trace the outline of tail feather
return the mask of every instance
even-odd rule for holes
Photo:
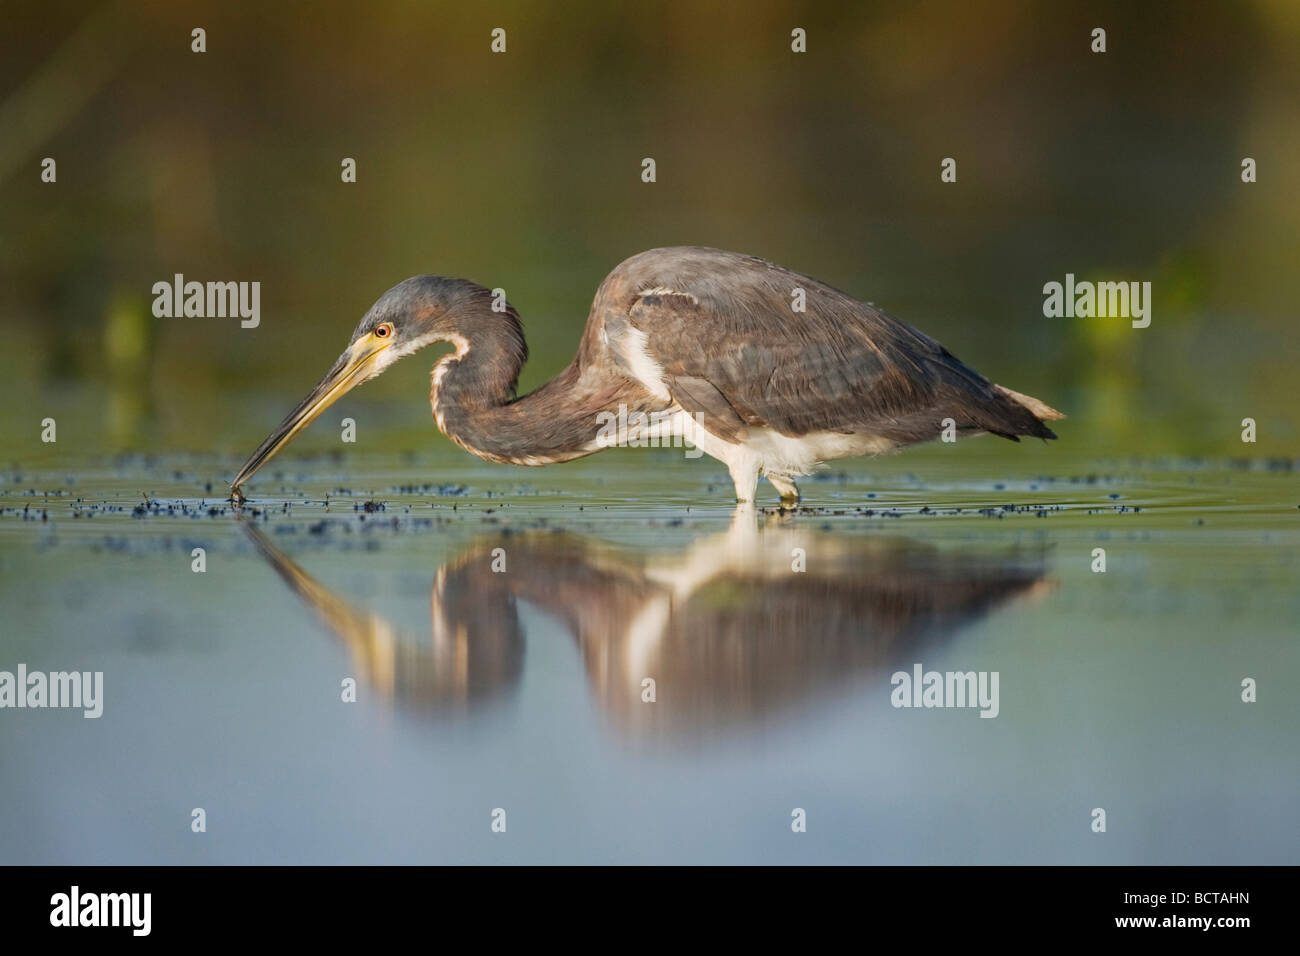
[[[1000,385],[994,384],[994,390],[1026,408],[1037,418],[1041,421],[1050,421],[1062,419],[1066,417],[1063,413],[1049,406],[1040,400],[1017,392]]]
[[[1056,435],[1044,422],[1065,418],[1067,416],[1038,399],[995,384],[993,388],[997,394],[1008,401],[1019,413],[1019,417],[1026,427],[1019,428],[1008,433],[996,432],[1014,440],[1016,435],[1024,435],[1046,439],[1056,439]],[[1024,414],[1026,410],[1033,419],[1025,420]]]

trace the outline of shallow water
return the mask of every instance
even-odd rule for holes
[[[489,466],[460,454],[278,459],[254,485],[241,516],[220,495],[235,462],[197,457],[89,459],[76,468],[0,475],[0,536],[6,669],[104,671],[104,713],[97,721],[70,710],[6,710],[0,727],[8,806],[0,818],[3,862],[938,862],[1295,863],[1300,783],[1297,769],[1300,506],[1293,461],[1068,461],[1047,450],[982,441],[956,452],[939,446],[834,470],[803,486],[808,507],[795,514],[735,514],[721,466],[666,451],[621,451],[541,471]],[[999,673],[998,716],[981,720],[976,709],[893,708],[891,674],[927,670]],[[1241,703],[1241,680],[1258,680],[1258,703]],[[193,807],[207,811],[207,833],[190,832]],[[342,703],[341,681],[356,678],[358,702]],[[807,833],[791,833],[792,809],[807,811]],[[1095,807],[1107,811],[1107,833],[1090,831]],[[506,834],[491,832],[493,809],[506,810]],[[1107,572],[1093,573],[1093,548],[1106,549]],[[206,572],[191,571],[193,548],[206,549]],[[655,680],[655,701],[642,701],[645,677]]]

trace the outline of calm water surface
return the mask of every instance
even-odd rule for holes
[[[241,519],[220,494],[236,461],[185,457],[88,459],[75,469],[9,468],[0,478],[0,590],[4,611],[1,669],[104,671],[104,716],[88,721],[77,711],[6,710],[0,716],[0,754],[7,794],[0,820],[0,859],[7,863],[690,862],[1297,863],[1300,573],[1300,494],[1292,461],[1070,461],[1059,453],[980,440],[958,453],[938,446],[830,472],[805,484],[806,511],[735,516],[722,467],[664,451],[618,452],[543,471],[486,466],[460,454],[284,459],[257,483]],[[894,709],[890,676],[917,663],[937,671],[998,671],[999,715],[982,720],[975,709]],[[1258,680],[1258,703],[1240,702],[1245,677]],[[190,832],[192,808],[206,809],[207,833]],[[794,807],[807,810],[807,833],[790,832]],[[1106,808],[1107,833],[1090,832],[1094,807]],[[357,680],[357,703],[342,703],[341,681]],[[490,831],[493,809],[507,811],[507,833]],[[206,549],[206,573],[191,571],[194,547]],[[1092,572],[1094,548],[1106,549],[1107,573]],[[642,701],[644,678],[655,680],[655,702]]]

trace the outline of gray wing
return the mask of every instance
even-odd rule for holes
[[[961,431],[986,431],[1016,440],[1017,435],[1056,437],[1032,412],[950,354],[941,344],[878,309],[814,279],[752,257],[705,249],[653,250],[624,263],[623,308],[606,312],[606,331],[612,340],[634,329],[643,352],[661,368],[663,382],[673,399],[687,411],[701,416],[706,428],[728,438],[742,437],[748,427],[769,427],[792,437],[818,431],[873,433],[904,445],[934,438],[941,432],[943,419],[951,417]],[[804,289],[806,312],[793,311],[794,290]]]

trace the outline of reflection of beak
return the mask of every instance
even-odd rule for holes
[[[398,681],[395,667],[409,656],[398,649],[403,644],[394,630],[383,618],[357,609],[315,579],[275,546],[254,524],[241,519],[238,524],[259,553],[326,626],[341,638],[352,656],[352,660],[371,686],[377,687],[387,698],[392,698]]]
[[[352,344],[320,382],[308,395],[258,447],[241,468],[231,485],[235,491],[268,461],[331,405],[368,376],[363,373],[387,345],[374,346],[373,341],[363,338]]]

